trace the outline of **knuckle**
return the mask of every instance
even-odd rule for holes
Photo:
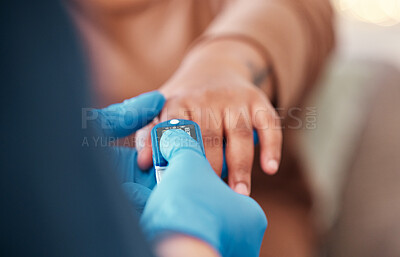
[[[211,147],[222,146],[223,142],[223,138],[222,137],[218,131],[211,129],[204,129],[202,130],[203,142],[206,148],[207,147]]]
[[[205,127],[200,129],[202,129],[202,135],[204,136],[215,137],[219,137],[221,136],[219,132],[215,129]]]
[[[238,109],[236,108],[230,112],[228,112],[228,114],[225,118],[224,122],[227,126],[227,130],[232,132],[233,133],[246,136],[249,132],[251,135],[252,129],[252,123],[250,115],[247,108],[242,108]]]
[[[248,179],[250,176],[251,169],[252,163],[245,159],[241,159],[243,160],[237,160],[234,164],[234,170],[236,170],[236,174],[240,176],[240,178],[244,178]]]
[[[260,88],[252,86],[248,88],[248,94],[252,100],[253,102],[257,102],[264,103],[267,101],[267,97],[266,99],[265,94]]]
[[[252,163],[253,159],[251,155],[250,151],[246,153],[245,153],[239,157],[237,155],[231,156],[233,155],[227,155],[227,161],[228,167],[235,175],[233,176],[237,179],[236,180],[240,179],[244,179],[248,180],[250,177],[252,167]]]
[[[251,128],[247,127],[243,127],[237,126],[239,127],[236,127],[231,130],[233,135],[235,136],[243,138],[253,137],[253,132]]]

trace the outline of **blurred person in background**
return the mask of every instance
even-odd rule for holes
[[[268,214],[269,227],[264,238],[261,256],[311,256],[315,246],[315,236],[314,225],[309,214],[312,203],[312,191],[306,181],[294,147],[294,140],[290,130],[284,129],[291,122],[287,114],[291,108],[301,106],[301,102],[310,90],[333,46],[334,39],[332,23],[333,15],[329,1],[325,0],[256,0],[252,1],[194,0],[121,0],[117,1],[88,0],[84,1],[69,1],[68,6],[82,34],[89,54],[94,88],[101,107],[158,88],[167,98],[166,106],[160,116],[161,121],[173,118],[186,118],[198,122],[202,130],[207,157],[216,173],[221,174],[223,159],[222,141],[226,139],[226,157],[229,186],[237,192],[246,195],[252,194]],[[136,144],[140,151],[138,161],[140,167],[145,170],[152,165],[149,132],[150,126],[136,134]],[[257,131],[260,140],[259,161],[254,156],[252,129]],[[275,107],[283,119],[282,128]]]
[[[241,1],[169,0],[149,1],[125,0],[115,1],[88,0],[68,2],[70,10],[83,36],[90,59],[92,76],[100,106],[111,104],[147,91],[158,89],[167,97],[167,104],[160,116],[160,121],[175,118],[191,119],[199,123],[202,130],[207,157],[218,176],[222,169],[222,140],[226,140],[226,159],[229,172],[228,185],[237,192],[246,195],[252,194],[268,214],[270,225],[264,240],[263,256],[311,256],[315,242],[315,234],[309,213],[312,202],[312,193],[304,177],[288,130],[283,129],[283,139],[278,116],[274,108],[278,108],[283,119],[283,128],[291,121],[286,119],[289,108],[298,106],[310,90],[333,45],[332,9],[328,0],[317,0],[285,1],[269,0]],[[138,161],[140,167],[145,170],[152,165],[149,127],[136,133],[136,146],[140,150]],[[260,164],[252,167],[254,155],[252,129],[256,130],[260,139]],[[274,174],[280,169],[276,176],[263,175],[261,170],[270,175]]]
[[[0,43],[1,104],[0,205],[0,256],[66,256],[103,257],[118,256],[181,256],[218,257],[258,256],[262,239],[267,223],[264,212],[252,198],[235,193],[215,174],[197,142],[183,131],[171,130],[163,134],[160,144],[162,154],[169,162],[168,171],[162,183],[151,194],[141,218],[141,226],[132,206],[139,207],[140,201],[132,201],[132,197],[147,199],[151,190],[144,185],[143,180],[151,180],[155,183],[155,173],[138,170],[136,161],[137,153],[133,148],[108,146],[103,140],[129,134],[151,121],[161,110],[166,100],[157,90],[103,109],[83,108],[91,105],[84,59],[72,23],[60,2],[48,0],[39,3],[25,0],[6,2],[0,10],[0,33],[6,37]],[[85,110],[96,116],[89,120],[82,116]],[[129,198],[122,192],[122,188],[127,190]],[[145,240],[144,234],[152,245]],[[118,184],[123,179],[123,186]],[[91,143],[85,144],[85,139]],[[202,180],[208,183],[198,183]]]
[[[68,2],[72,14],[82,33],[90,59],[92,76],[100,107],[158,88],[167,98],[166,106],[160,116],[161,121],[173,118],[184,118],[196,121],[201,126],[207,157],[217,174],[221,175],[222,163],[222,140],[226,140],[226,159],[229,172],[228,183],[230,187],[241,194],[252,195],[262,206],[268,215],[270,223],[264,238],[262,256],[311,256],[315,245],[315,235],[312,221],[309,214],[312,203],[312,192],[304,177],[289,130],[280,130],[279,119],[274,108],[278,108],[283,119],[283,128],[290,124],[286,114],[290,108],[300,106],[322,68],[334,42],[332,21],[333,15],[329,1],[323,0],[280,1],[276,0],[233,1],[197,0],[123,0],[115,1],[88,0]],[[140,150],[138,161],[141,168],[148,169],[152,164],[149,134],[150,127],[136,134],[136,145]],[[254,154],[252,129],[256,130],[260,139],[260,163],[252,167]]]

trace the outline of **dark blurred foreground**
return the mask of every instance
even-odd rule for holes
[[[0,32],[3,37],[0,41],[1,115],[1,142],[0,165],[1,169],[0,190],[0,256],[149,256],[144,240],[137,234],[139,229],[130,206],[127,202],[116,181],[99,154],[80,146],[84,136],[89,136],[90,132],[81,129],[81,108],[91,106],[87,99],[87,82],[82,57],[74,32],[64,9],[57,1],[11,1],[3,3],[0,12]]]

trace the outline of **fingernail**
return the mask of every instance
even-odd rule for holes
[[[237,184],[236,185],[234,191],[240,194],[242,194],[248,196],[249,194],[249,190],[246,184],[245,184],[241,182]]]
[[[278,163],[276,160],[270,160],[269,162],[268,160],[267,166],[268,170],[272,172],[276,172],[278,169],[279,164]]]

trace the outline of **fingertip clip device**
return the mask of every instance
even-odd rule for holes
[[[204,156],[205,154],[201,132],[200,128],[196,122],[188,120],[180,119],[173,119],[158,124],[153,128],[151,132],[151,136],[153,156],[153,162],[155,169],[157,183],[161,183],[160,182],[168,164],[168,163],[163,157],[160,150],[160,139],[164,132],[170,129],[180,129],[184,131],[200,144]]]

